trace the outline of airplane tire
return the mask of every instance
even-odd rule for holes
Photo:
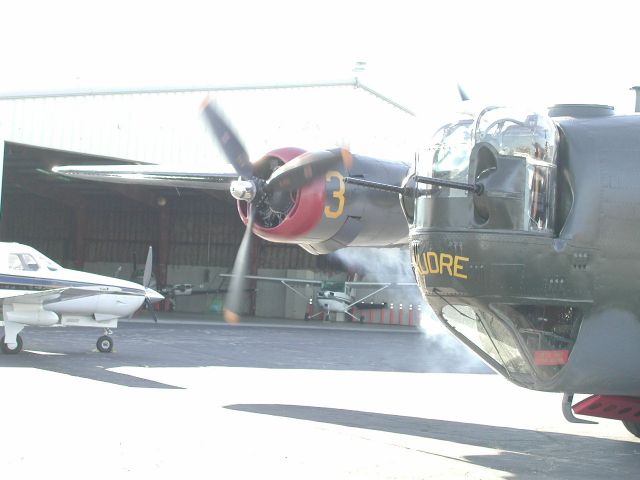
[[[623,423],[627,430],[635,436],[640,438],[640,423],[638,422],[634,422],[625,421],[621,422]]]
[[[113,348],[113,339],[109,336],[105,335],[100,337],[99,337],[96,343],[97,348],[100,352],[104,353],[108,353],[112,352]]]
[[[16,339],[17,343],[17,346],[13,349],[9,347],[8,346],[5,342],[5,336],[3,336],[0,340],[0,348],[3,353],[8,354],[14,354],[19,353],[22,349],[23,345],[23,341],[20,335],[17,335]]]

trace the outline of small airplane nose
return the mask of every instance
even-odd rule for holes
[[[165,297],[151,288],[146,288],[145,290],[145,294],[148,299],[153,303],[156,303],[160,301],[164,300]]]

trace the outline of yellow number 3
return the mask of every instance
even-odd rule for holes
[[[332,197],[337,199],[338,203],[336,209],[334,210],[329,206],[325,206],[324,215],[328,218],[337,218],[343,213],[345,201],[344,192],[345,194],[345,185],[343,176],[337,171],[330,171],[326,173],[326,181],[329,182],[334,178],[338,180],[338,189],[332,193]]]

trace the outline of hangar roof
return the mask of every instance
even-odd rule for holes
[[[252,158],[257,159],[272,149],[287,146],[295,146],[309,150],[329,148],[346,143],[357,153],[410,161],[415,150],[412,133],[414,116],[409,110],[354,80],[349,82],[320,84],[197,88],[164,90],[115,91],[0,97],[0,137],[12,142],[145,163],[174,164],[189,164],[213,167],[223,159],[200,116],[200,105],[207,96],[215,100],[236,128]]]
[[[191,166],[214,171],[224,160],[200,116],[200,103],[207,97],[215,100],[238,131],[251,157],[257,159],[274,148],[295,146],[311,150],[346,144],[355,152],[379,157],[410,161],[415,150],[413,112],[355,80],[344,82],[290,85],[210,87],[152,90],[49,93],[0,97],[0,141],[6,141],[4,186],[9,193],[18,191],[43,193],[49,188],[70,192],[93,194],[118,192],[118,186],[71,180],[49,173],[52,166],[70,164],[154,163]],[[212,196],[228,199],[224,192],[213,192]],[[171,196],[182,193],[167,189],[164,194]]]

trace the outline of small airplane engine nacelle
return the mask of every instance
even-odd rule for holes
[[[142,304],[144,300],[144,296],[138,295],[110,294],[100,294],[80,298],[64,299],[44,305],[44,309],[63,315],[90,315],[101,316],[108,315],[113,318],[118,318],[127,317],[134,313]]]
[[[367,188],[344,182],[346,176],[401,186],[408,170],[406,164],[350,154],[350,165],[341,164],[298,190],[290,192],[270,191],[261,198],[256,198],[251,205],[255,212],[254,234],[273,242],[299,244],[312,254],[326,254],[347,246],[363,246],[380,247],[401,245],[407,242],[408,226],[397,194]],[[317,155],[295,148],[285,148],[272,151],[253,164],[254,175],[267,180],[280,166],[301,155]],[[248,222],[247,202],[238,201],[238,210],[244,223]],[[316,154],[325,157],[333,152],[323,151]]]

